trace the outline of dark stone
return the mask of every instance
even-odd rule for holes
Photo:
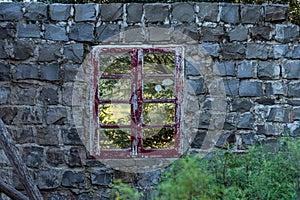
[[[44,117],[43,115],[43,111],[41,108],[37,107],[20,107],[16,116],[13,121],[14,124],[22,125],[26,125],[30,124],[31,125],[38,124],[42,124],[43,122]]]
[[[217,68],[217,74],[220,74],[222,76],[235,76],[235,66],[234,62],[216,62],[215,64]]]
[[[204,129],[208,129],[210,124],[211,117],[211,113],[207,112],[201,112],[200,115],[199,120],[199,124],[198,128]]]
[[[69,129],[63,129],[62,132],[62,138],[65,145],[82,145],[82,142],[78,133],[76,129],[77,128],[73,128]]]
[[[13,107],[0,107],[0,118],[3,120],[4,124],[8,125],[12,124],[12,123],[14,119],[18,113],[18,109]]]
[[[94,200],[94,199],[93,195],[92,195],[88,193],[81,193],[83,194],[79,194],[76,199],[77,200]]]
[[[202,27],[201,31],[202,39],[200,40],[207,42],[217,42],[221,40],[224,35],[224,31],[223,27],[219,27],[220,26],[216,27]]]
[[[259,98],[261,99],[257,99],[256,102],[260,104],[267,105],[275,105],[275,99],[267,98]]]
[[[16,30],[15,31],[16,27],[14,24],[14,23],[7,22],[9,23],[0,24],[0,39],[13,38]]]
[[[218,21],[219,9],[219,3],[215,3],[209,2],[210,3],[204,2],[202,2],[198,4],[199,8],[198,17],[199,21],[207,21],[216,22]]]
[[[238,89],[239,84],[238,80],[234,79],[225,79],[223,80],[224,82],[225,94],[229,96],[236,96],[238,95],[239,87]]]
[[[58,188],[60,185],[61,180],[60,173],[59,171],[52,169],[48,169],[46,170],[42,170],[38,171],[37,176],[38,177],[37,181],[37,185],[39,189],[51,189]]]
[[[56,167],[60,165],[64,164],[64,162],[65,150],[57,148],[53,148],[49,149],[46,153],[46,162],[50,165]]]
[[[42,21],[47,20],[47,4],[34,2],[35,3],[31,3],[25,4],[25,12],[24,16],[29,20],[36,21]]]
[[[248,36],[248,29],[243,26],[238,26],[228,32],[228,35],[230,39],[230,41],[243,41],[247,40]]]
[[[272,32],[275,30],[271,27],[269,26],[264,26],[262,27],[254,27],[250,28],[250,32],[251,36],[254,40],[271,40],[273,36]]]
[[[81,63],[83,59],[83,57],[84,49],[83,44],[69,44],[65,46],[64,47],[64,55],[66,59],[79,63]]]
[[[40,32],[41,32],[39,24],[19,24],[17,28],[18,31],[17,36],[21,38],[23,37],[26,38],[40,38]]]
[[[241,81],[240,84],[239,91],[239,95],[242,97],[258,97],[263,95],[262,83],[261,82],[251,81]]]
[[[105,170],[93,170],[91,173],[91,181],[93,185],[108,186],[112,181],[112,173],[111,173],[104,169]]]
[[[49,7],[49,12],[51,20],[59,21],[63,21],[68,19],[70,17],[71,7],[73,5],[67,4],[50,4]]]
[[[298,106],[300,106],[300,100],[296,99],[288,99],[287,102],[289,105]]]
[[[287,60],[289,61],[284,61],[282,65],[282,73],[284,78],[291,79],[299,79],[300,77],[300,61],[298,60]]]
[[[259,62],[258,65],[257,74],[258,78],[263,79],[279,79],[280,71],[280,67],[277,63],[271,62]]]
[[[186,2],[180,2],[178,3],[174,3],[173,6],[173,12],[172,10],[173,20],[175,20],[184,23],[192,23],[194,20],[194,5],[192,3]]]
[[[60,58],[62,57],[61,52],[60,54],[61,45],[59,44],[43,44],[39,46],[39,52],[38,61],[56,61]]]
[[[234,130],[236,127],[237,120],[237,116],[236,113],[227,113],[224,124],[223,129],[226,130]]]
[[[10,66],[6,64],[0,63],[0,81],[7,81],[11,80]]]
[[[72,167],[79,167],[84,165],[85,163],[86,157],[86,153],[85,148],[79,147],[72,147],[69,151],[68,155],[67,164]]]
[[[21,129],[17,129],[19,128],[13,129],[9,129],[9,133],[10,132],[15,143],[20,144],[30,143],[34,143],[36,138],[34,137],[36,137],[34,132],[34,128],[32,127],[24,127]]]
[[[300,45],[295,45],[293,49],[292,56],[292,58],[297,59],[299,59],[300,57]]]
[[[143,11],[143,5],[139,3],[131,3],[127,5],[127,22],[130,23],[136,23],[141,22]]]
[[[271,4],[267,4],[265,7],[265,21],[275,22],[276,21],[285,21],[287,18],[288,13],[289,9],[289,6],[287,5],[281,5]]]
[[[58,81],[60,77],[59,76],[59,68],[60,68],[58,64],[57,63],[53,63],[48,65],[41,65],[40,68],[41,74],[40,78],[41,80],[54,81]]]
[[[9,87],[5,87],[1,86],[0,89],[0,105],[3,105],[8,103],[10,98],[11,91]]]
[[[15,59],[20,60],[25,60],[29,58],[34,55],[34,46],[35,46],[32,41],[26,41],[18,40],[13,42],[13,54]]]
[[[225,4],[221,5],[221,11],[220,20],[226,23],[235,24],[239,23],[240,21],[239,11],[240,9],[239,5],[231,4]]]
[[[150,23],[157,22],[164,22],[167,17],[168,17],[169,13],[168,5],[166,4],[145,4],[144,8],[145,10],[145,21]]]
[[[55,146],[59,145],[58,136],[59,138],[59,129],[55,127],[51,127],[49,126],[47,127],[38,127],[36,128],[37,134],[36,139],[38,144],[43,145],[51,146]]]
[[[104,21],[108,22],[113,21],[122,20],[123,16],[123,5],[120,3],[116,3],[112,4],[104,4],[100,5],[100,10],[101,20]]]
[[[5,42],[0,41],[0,58],[8,58],[9,57],[5,49],[6,45]]]
[[[299,38],[299,27],[297,25],[291,24],[276,24],[275,31],[276,35],[275,36],[275,40],[282,43],[295,42],[297,42]]]
[[[59,191],[52,192],[48,192],[46,193],[47,197],[47,200],[75,200],[75,198],[71,191],[65,190],[66,191],[62,190],[57,190]]]
[[[191,148],[201,148],[201,147],[206,136],[206,132],[202,132],[198,131],[195,136],[191,145]]]
[[[17,84],[12,87],[11,103],[15,105],[32,105],[32,106],[36,105],[36,98],[37,90],[39,86],[34,84]]]
[[[241,22],[244,23],[258,23],[262,21],[263,20],[262,11],[262,6],[260,5],[241,5]]]
[[[28,147],[23,147],[22,156],[22,158],[24,162],[28,167],[39,168],[42,166],[44,159],[44,148],[40,147],[32,146]]]
[[[226,149],[230,147],[230,146],[235,144],[236,140],[236,135],[234,133],[226,132],[227,133],[223,133],[220,137],[216,143],[215,147],[222,148]]]
[[[189,91],[193,91],[193,94],[198,95],[204,94],[205,92],[204,80],[202,79],[189,79],[188,82],[188,86],[191,90]]]
[[[291,97],[300,97],[300,82],[290,82],[292,83],[288,83],[288,96]]]
[[[86,162],[86,166],[89,167],[105,167],[105,165],[101,162],[97,160],[93,159],[89,160],[87,158]]]
[[[285,109],[281,107],[272,107],[267,117],[267,121],[274,122],[285,122],[285,123],[289,122],[289,110]]]
[[[94,34],[93,36],[94,30],[94,26],[93,24],[83,23],[78,23],[71,26],[70,31],[69,38],[76,41],[80,41],[84,42],[85,41],[90,42],[94,41]]]
[[[245,112],[250,111],[251,106],[252,108],[252,104],[250,100],[251,99],[246,99],[242,98],[244,99],[237,98],[239,99],[234,99],[233,103],[232,104],[232,111],[239,112]]]
[[[241,114],[237,127],[241,129],[251,129],[254,127],[252,127],[254,122],[254,118],[252,114],[248,112],[248,113]]]
[[[192,39],[197,41],[200,40],[200,35],[198,31],[198,28],[197,27],[193,25],[179,24],[175,26],[175,31],[174,30],[175,37],[176,39],[176,35],[178,37],[177,33],[176,32],[181,32],[179,33],[186,35],[184,36],[188,36],[188,39]],[[184,39],[182,38],[177,38],[180,39],[178,40],[183,39],[184,42]],[[180,37],[182,36],[178,36]]]
[[[253,133],[244,133],[246,134],[241,134],[242,142],[243,144],[250,145],[254,145],[255,143],[255,137],[254,139],[255,134]]]
[[[285,84],[281,81],[274,81],[270,82],[267,82],[265,83],[266,87],[265,86],[266,94],[270,96],[271,95],[285,95],[286,93],[286,84]]]
[[[201,45],[208,55],[209,55],[213,57],[218,57],[220,52],[220,45],[216,43],[202,43]]]
[[[18,21],[22,19],[22,16],[21,3],[9,2],[1,2],[0,7],[0,21]]]
[[[62,181],[62,186],[68,187],[81,188],[85,187],[86,183],[85,179],[85,175],[83,171],[67,171],[63,174]]]
[[[145,188],[152,188],[150,187],[158,184],[160,179],[161,179],[161,171],[159,170],[155,170],[157,171],[148,172],[140,174],[137,177],[137,183],[140,187]]]
[[[245,58],[245,54],[246,50],[245,45],[241,44],[221,44],[222,54],[225,60],[232,60],[239,59],[243,59]]]
[[[266,60],[268,58],[269,52],[269,45],[265,44],[252,43],[248,43],[247,45],[246,52],[246,58],[249,59],[261,59]]]
[[[39,77],[38,70],[38,66],[29,64],[19,64],[15,69],[13,75],[13,79],[19,80],[22,79],[38,79]]]
[[[75,7],[75,21],[79,22],[86,21],[95,21],[98,13],[96,8],[97,4],[93,4],[89,3],[87,4],[76,4]]]
[[[289,57],[289,45],[287,44],[280,44],[278,45],[273,45],[273,56],[276,60],[277,59],[284,57]],[[300,52],[300,49],[299,50]]]
[[[68,41],[68,37],[67,36],[65,27],[61,27],[53,24],[45,24],[45,39],[49,40],[58,41]]]
[[[256,73],[256,69],[257,63],[252,61],[244,61],[240,63],[237,68],[237,78],[255,78],[256,76],[255,71]]]
[[[66,124],[68,116],[67,115],[67,111],[65,107],[50,107],[47,109],[46,116],[46,120],[47,124],[63,125]]]
[[[53,105],[58,104],[59,100],[58,95],[58,88],[55,86],[46,86],[42,88],[39,95],[38,99],[43,102],[43,104]]]
[[[120,38],[117,36],[120,32],[120,28],[118,24],[104,24],[96,28],[96,41],[101,42],[108,40],[112,40],[111,39],[115,40],[115,38]]]
[[[62,66],[63,72],[63,80],[66,82],[71,81],[75,81],[75,79],[80,67],[80,65],[73,64],[69,63],[67,63]]]

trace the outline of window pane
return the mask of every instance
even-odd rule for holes
[[[131,95],[131,90],[130,79],[100,79],[99,88],[99,98],[102,100],[113,100],[111,99],[118,100],[129,100]]]
[[[131,66],[131,56],[129,53],[125,53],[123,54],[101,54],[100,57],[100,73],[103,74],[130,74]]]
[[[126,148],[130,148],[130,129],[100,129],[99,138],[99,140],[100,148],[105,149],[115,149]]]
[[[130,116],[130,104],[102,104],[100,105],[99,106],[99,122],[104,125],[107,124],[119,124],[126,125],[130,124],[131,119]]]
[[[143,106],[143,123],[146,124],[169,124],[174,123],[175,105],[172,103],[144,103]]]
[[[143,79],[143,98],[146,99],[170,99],[174,98],[174,89],[175,91],[174,84],[174,78],[147,78]]]
[[[175,70],[175,55],[172,53],[149,53],[144,56],[144,60],[143,73],[146,74],[174,74]]]
[[[172,127],[165,127],[163,128],[144,128],[143,131],[143,147],[146,148],[174,148],[174,141],[175,129]]]

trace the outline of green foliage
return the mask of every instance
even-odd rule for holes
[[[116,200],[139,200],[139,199],[141,195],[137,190],[131,187],[130,187],[126,184],[122,183],[122,181],[120,180],[116,180],[114,181],[113,190],[111,194],[111,197]]]

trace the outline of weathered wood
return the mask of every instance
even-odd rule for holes
[[[15,200],[28,200],[28,197],[27,197],[23,194],[15,189],[15,188],[10,185],[6,183],[0,179],[0,192],[4,193],[5,194],[9,197]]]
[[[28,195],[30,200],[42,200],[43,198],[40,192],[34,182],[25,164],[21,158],[21,156],[19,155],[17,147],[14,145],[13,141],[8,132],[2,120],[0,118],[0,146],[4,151],[6,155],[10,162],[16,170],[18,174],[21,181],[20,181],[23,185],[27,194]]]

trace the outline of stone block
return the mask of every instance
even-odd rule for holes
[[[76,128],[72,128],[70,129],[63,129],[62,131],[62,135],[63,143],[66,145],[82,145],[82,141],[81,140],[78,132]]]
[[[287,109],[285,109],[281,107],[272,107],[269,112],[267,116],[267,121],[272,122],[283,122],[288,123],[289,121],[289,115],[290,111]]]
[[[221,41],[221,40],[224,35],[224,31],[223,27],[216,26],[218,27],[202,27],[201,32],[202,37],[201,40],[207,42],[216,42]]]
[[[270,50],[268,49],[270,48],[269,45],[265,44],[252,43],[248,43],[247,45],[246,52],[246,58],[249,59],[259,59],[266,60],[268,58]]]
[[[80,65],[79,64],[75,64],[67,63],[63,65],[62,66],[62,75],[64,82],[73,81],[75,81],[77,73],[79,72]]]
[[[96,21],[96,20],[98,13],[98,5],[96,4],[88,3],[86,4],[76,4],[75,7],[75,20],[76,22],[89,21]]]
[[[19,80],[24,79],[38,79],[39,77],[38,66],[37,66],[33,64],[19,64],[13,71],[13,79]]]
[[[1,2],[0,7],[0,21],[19,21],[23,16],[21,8],[21,3],[11,2]]]
[[[289,48],[288,44],[280,44],[278,45],[273,45],[273,56],[276,60],[277,59],[285,57],[289,57]],[[299,50],[300,52],[300,49]]]
[[[240,135],[242,140],[242,143],[246,145],[254,145],[256,141],[255,138],[255,133],[251,133],[253,132],[249,133],[244,133]]]
[[[246,28],[243,26],[236,26],[235,28],[229,31],[228,30],[228,35],[230,39],[230,41],[243,41],[247,40],[248,36],[248,32],[247,28]]]
[[[235,112],[249,112],[252,106],[252,104],[250,100],[251,99],[245,98],[235,98],[237,99],[233,99],[235,100],[233,101],[231,110]]]
[[[300,45],[298,44],[299,45],[295,45],[293,49],[292,56],[293,59],[299,59],[300,57]]]
[[[28,20],[37,21],[43,21],[47,20],[48,15],[47,14],[47,4],[34,2],[35,3],[31,3],[25,4],[25,10],[24,17],[28,19]]]
[[[220,137],[218,139],[218,141],[217,141],[215,146],[219,148],[223,148],[226,149],[230,147],[231,145],[235,145],[236,141],[236,135],[234,133],[226,132],[224,133],[222,133]]]
[[[275,99],[263,97],[261,98],[260,98],[254,101],[257,102],[258,104],[267,105],[275,105]]]
[[[238,88],[239,84],[238,80],[234,79],[225,79],[223,80],[224,82],[225,94],[229,96],[237,96],[238,94],[239,89]]]
[[[241,114],[237,125],[237,128],[242,129],[253,129],[254,119],[253,113],[252,115],[250,112],[245,113]]]
[[[46,114],[46,122],[49,126],[49,124],[59,125],[63,125],[67,123],[68,119],[68,113],[66,108],[64,107],[48,107]]]
[[[295,107],[294,106],[293,110],[292,114],[293,112],[292,118],[293,116],[293,120],[300,121],[300,107]]]
[[[172,14],[173,18],[173,20],[183,23],[192,23],[194,20],[195,19],[194,14],[194,4],[187,2],[178,2],[180,3],[175,3],[171,6],[173,6]]]
[[[220,20],[226,23],[232,24],[236,24],[240,23],[240,13],[239,15],[240,10],[240,6],[236,4],[221,4],[220,7],[221,12],[220,16]]]
[[[227,60],[244,59],[246,55],[246,49],[244,44],[222,44],[221,47],[223,57],[226,61]]]
[[[284,95],[286,94],[285,90],[286,92],[286,86],[283,82],[279,81],[273,81],[271,82],[267,82],[266,85],[266,94],[269,95]]]
[[[171,40],[171,33],[170,35],[171,30],[169,26],[168,25],[166,26],[149,27],[148,29],[149,35],[149,40],[152,41],[156,42],[169,41]]]
[[[66,171],[63,173],[62,180],[62,186],[69,187],[80,188],[84,188],[86,185],[86,179],[84,171]]]
[[[26,41],[20,40],[16,40],[12,43],[13,47],[13,52],[12,52],[14,59],[21,60],[25,60],[33,56],[34,54],[34,48],[35,46],[33,42],[32,41],[24,40]],[[1,53],[0,56],[1,58]]]
[[[42,61],[40,62],[47,61],[56,61],[62,57],[62,55],[60,51],[61,49],[61,45],[59,44],[41,44],[43,45],[39,45],[39,50],[38,61]]]
[[[276,24],[275,31],[276,35],[275,36],[275,40],[282,43],[295,42],[297,42],[299,37],[299,27],[297,25],[291,24]]]
[[[119,41],[120,38],[119,33],[120,35],[120,26],[117,24],[102,24],[101,26],[97,27],[96,28],[96,40],[97,42],[112,41]]]
[[[94,41],[94,26],[95,25],[86,23],[80,22],[82,23],[78,23],[71,26],[70,31],[69,37],[71,40],[80,41],[85,42],[83,41],[90,42]]]
[[[241,81],[240,84],[239,91],[239,95],[242,97],[258,97],[263,95],[263,91],[262,84],[261,82],[253,81]]]
[[[50,4],[49,7],[49,12],[51,20],[60,21],[64,21],[68,19],[70,17],[71,13],[71,5],[69,4]]]
[[[127,5],[127,23],[137,23],[141,22],[143,11],[143,5],[139,3],[131,3]]]
[[[197,26],[193,25],[182,24],[178,24],[174,26],[174,31],[172,32],[171,30],[172,37],[174,41],[179,42],[181,41],[184,42],[192,40],[196,40],[196,41],[200,40],[200,35]],[[182,33],[184,36],[188,36],[186,37],[182,37]],[[180,32],[180,34],[177,33]]]
[[[79,200],[94,200],[95,199],[93,195],[89,193],[81,193],[83,194],[79,194],[76,199]]]
[[[7,104],[9,101],[11,93],[11,91],[9,87],[0,86],[0,105]]]
[[[104,4],[100,5],[100,12],[101,20],[106,22],[122,20],[123,18],[123,4],[119,3],[116,3],[112,4]]]
[[[67,155],[67,164],[71,167],[77,167],[84,166],[86,162],[86,152],[84,147],[71,147]]]
[[[198,148],[200,149],[206,136],[206,132],[202,131],[198,131],[195,136],[192,143],[191,144],[191,148]]]
[[[236,129],[237,118],[237,114],[235,113],[227,113],[226,116],[223,128],[225,130],[232,130]]]
[[[59,74],[59,68],[60,68],[58,63],[51,63],[53,64],[45,65],[41,65],[40,68],[40,73],[41,71],[40,78],[41,80],[52,81],[58,81],[60,79]]]
[[[6,43],[3,41],[4,42],[0,41],[0,58],[9,58],[9,56],[7,52],[6,53],[6,49],[5,46],[6,48]]]
[[[36,168],[40,168],[42,166],[44,159],[44,148],[35,146],[31,146],[29,147],[23,147],[21,155],[24,162],[28,167]]]
[[[200,74],[199,70],[195,67],[187,60],[185,60],[185,64],[186,74],[188,76],[199,76]]]
[[[256,78],[256,73],[257,63],[253,61],[244,61],[240,63],[239,64],[237,67],[237,78]]]
[[[2,63],[0,63],[0,81],[7,81],[11,80],[10,66],[6,64]]]
[[[49,40],[58,41],[68,41],[68,37],[67,36],[65,27],[61,27],[53,24],[45,24],[45,39]]]
[[[292,79],[299,79],[300,77],[300,60],[287,60],[282,63],[282,74],[283,78]]]
[[[199,123],[198,128],[202,129],[206,129],[207,130],[209,128],[211,119],[211,113],[207,112],[201,112],[199,118]]]
[[[144,7],[145,11],[145,15],[144,17],[146,22],[152,23],[159,22],[163,22],[168,18],[169,14],[169,9],[167,4],[145,4]]]
[[[265,7],[265,21],[271,22],[280,21],[285,21],[287,18],[289,7],[288,5],[269,4],[268,4]]]
[[[13,128],[9,129],[10,134],[11,134],[13,139],[15,143],[20,144],[33,143],[37,142],[36,141],[35,129],[32,127],[27,127],[25,126],[21,128],[23,129],[17,128]]]
[[[191,79],[187,81],[188,87],[190,92],[191,90],[193,94],[198,95],[205,94],[205,90],[204,79]]]
[[[124,42],[129,43],[142,43],[146,41],[148,36],[148,34],[145,29],[140,27],[140,26],[135,25],[133,26],[129,26],[125,27],[125,31],[124,38],[123,37]],[[110,38],[110,40],[115,40],[119,39],[119,36],[117,34],[116,38]]]
[[[46,155],[46,162],[51,166],[57,167],[64,164],[64,157],[66,153],[64,149],[55,148],[51,148],[47,150]]]
[[[102,169],[104,170],[99,169],[101,170],[93,170],[91,173],[91,182],[93,185],[108,186],[112,181],[112,172],[111,174],[108,170]]]
[[[14,119],[18,113],[18,109],[14,107],[10,107],[12,106],[8,107],[0,107],[0,118],[3,120],[4,124],[8,125],[12,124],[12,123]]]
[[[37,144],[41,145],[52,146],[58,146],[59,144],[58,137],[60,132],[58,128],[54,127],[47,126],[49,127],[37,127],[36,130],[37,134],[36,138]]]
[[[22,125],[35,125],[42,124],[44,118],[43,109],[39,107],[21,107],[20,109],[19,107],[17,114],[13,120],[13,124]]]
[[[265,80],[266,79],[279,79],[280,73],[280,67],[277,63],[273,62],[266,61],[264,62],[258,62],[258,66],[257,73],[258,78],[261,79]]]
[[[209,55],[213,57],[218,57],[220,53],[221,49],[219,44],[217,43],[211,43],[203,42],[205,43],[201,43],[201,45],[208,55]]]
[[[197,15],[199,20],[199,21],[203,22],[204,21],[208,21],[215,22],[219,21],[218,17],[219,13],[219,3],[214,3],[208,2],[210,3],[204,2],[200,2],[202,3],[198,3],[199,9],[199,11]]]
[[[83,44],[69,44],[64,46],[64,54],[65,58],[71,61],[78,62],[76,63],[81,63],[83,60],[84,48]]]
[[[269,26],[257,26],[250,28],[250,30],[251,38],[255,40],[260,40],[264,41],[267,40],[271,40],[273,37],[274,28],[273,28]]]
[[[216,62],[215,65],[214,70],[215,68],[216,73],[221,75],[222,76],[235,76],[235,63],[233,62],[228,61],[226,62]]]
[[[48,85],[50,86],[46,86],[42,87],[39,93],[38,100],[42,102],[42,104],[50,105],[54,105],[59,103],[58,90],[59,89],[55,86],[54,86]]]
[[[288,96],[291,97],[300,97],[300,83],[298,82],[291,82],[289,83],[288,84]]]
[[[36,99],[37,91],[39,86],[34,84],[17,84],[12,87],[11,103],[15,105],[35,105],[36,103]]]
[[[18,24],[17,29],[17,36],[20,38],[40,38],[41,31],[40,26],[39,24]]]
[[[16,31],[16,27],[14,23],[8,22],[6,23],[1,23],[0,26],[0,39],[13,38]]]
[[[262,6],[260,5],[251,5],[247,4],[249,5],[241,5],[241,22],[244,23],[250,23],[255,24],[260,22],[263,21],[262,10]]]
[[[60,200],[64,199],[69,200],[74,200],[75,198],[72,192],[68,190],[59,190],[57,191],[51,192],[47,192],[46,195],[46,199],[51,200]]]
[[[39,170],[37,173],[37,185],[39,189],[54,189],[59,187],[61,182],[61,172],[57,170],[52,169],[48,169],[46,170]]]

